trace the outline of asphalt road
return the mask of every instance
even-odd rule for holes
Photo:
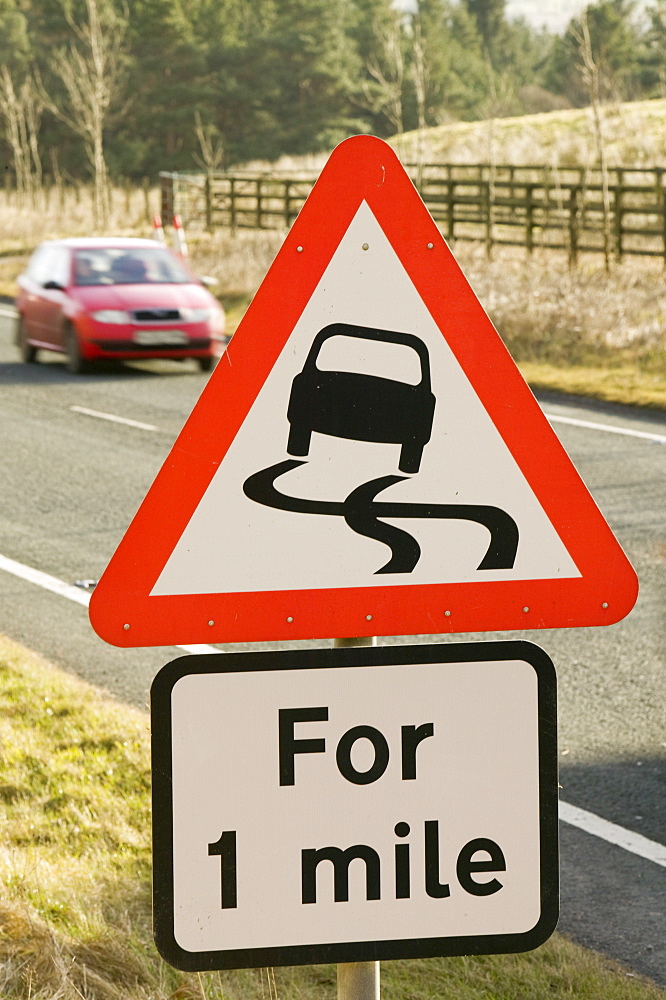
[[[0,554],[69,583],[99,577],[207,380],[191,362],[154,362],[104,368],[84,376],[70,376],[56,354],[33,366],[21,365],[11,341],[12,322],[0,314]],[[638,572],[642,591],[637,606],[622,623],[605,628],[455,636],[454,640],[522,637],[544,646],[556,665],[559,685],[559,734],[562,799],[662,845],[666,844],[666,680],[663,645],[666,599],[664,501],[666,494],[666,445],[648,439],[557,421],[555,429]],[[562,931],[666,986],[666,868],[563,822],[562,827]],[[124,700],[146,707],[151,679],[163,665],[183,651],[175,648],[117,649],[106,645],[92,632],[85,607],[0,570],[0,630]],[[666,418],[642,411],[547,395],[540,400],[548,415],[651,434],[666,436]],[[117,423],[85,413],[85,409],[122,417],[136,424]],[[441,637],[421,636],[415,641],[439,641]],[[396,637],[393,642],[413,642],[415,637]]]

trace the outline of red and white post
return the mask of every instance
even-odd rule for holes
[[[188,256],[188,249],[185,237],[184,229],[181,216],[177,213],[173,218],[175,246],[176,253],[180,256],[184,258]]]

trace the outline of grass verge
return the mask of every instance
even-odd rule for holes
[[[661,372],[644,372],[629,363],[615,367],[598,365],[559,367],[548,363],[533,361],[518,362],[521,373],[533,390],[543,389],[595,399],[602,401],[666,411],[666,369]]]
[[[0,790],[0,888],[0,997],[19,1000],[313,1000],[335,1000],[335,966],[266,969],[187,975],[170,968],[158,957],[151,937],[149,801],[149,721],[147,715],[115,701],[7,639],[0,637],[0,740],[2,767]],[[384,1000],[535,1000],[547,996],[553,1000],[666,1000],[666,991],[556,934],[544,946],[527,955],[383,962],[382,993]]]

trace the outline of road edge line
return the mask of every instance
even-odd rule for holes
[[[0,570],[65,598],[85,607],[89,606],[91,594],[83,589],[67,583],[44,572],[33,568],[0,554]],[[177,645],[173,647],[188,653],[200,654],[221,653],[214,646],[202,644],[195,645]]]
[[[559,814],[560,820],[623,849],[666,868],[666,847],[641,835],[602,818],[593,813],[560,800],[559,807]]]

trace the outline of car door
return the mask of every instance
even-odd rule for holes
[[[20,283],[26,294],[22,309],[25,323],[29,337],[40,342],[44,340],[45,311],[46,307],[44,284],[50,269],[50,261],[53,255],[53,247],[48,244],[37,249],[33,255],[24,276],[20,279]]]
[[[71,256],[70,251],[67,247],[53,246],[45,266],[40,294],[40,317],[42,328],[42,341],[50,346],[60,348],[64,347],[64,311],[67,299],[67,289],[70,283],[71,273]]]

